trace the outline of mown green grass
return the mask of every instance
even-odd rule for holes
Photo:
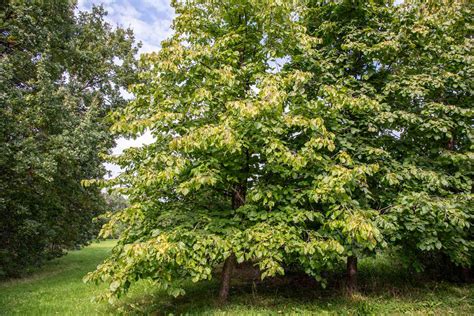
[[[9,315],[93,315],[101,312],[97,312],[102,306],[90,302],[91,297],[99,293],[105,287],[90,286],[83,283],[82,278],[89,271],[93,270],[106,256],[115,242],[111,241],[104,241],[100,243],[95,243],[79,251],[71,251],[65,256],[49,262],[38,271],[25,278],[12,280],[0,283],[0,314]]]
[[[277,315],[281,314],[306,315],[378,315],[383,314],[440,315],[474,315],[474,286],[423,280],[416,276],[410,274],[384,257],[373,259],[363,260],[360,265],[359,286],[361,292],[351,297],[343,294],[340,284],[343,276],[334,276],[331,281],[332,287],[325,290],[299,276],[269,280],[264,282],[236,276],[233,284],[230,303],[223,307],[217,305],[215,298],[217,296],[218,284],[216,279],[206,282],[184,284],[187,291],[185,296],[175,299],[155,290],[152,284],[143,281],[134,287],[128,296],[124,298],[115,306],[110,306],[105,303],[91,302],[91,298],[105,289],[105,285],[99,286],[84,284],[81,279],[87,272],[93,270],[107,254],[113,245],[113,240],[93,244],[79,251],[72,251],[66,256],[50,262],[40,270],[25,278],[0,283],[0,314],[5,315],[115,315],[119,314],[154,315],[180,314],[229,315]]]

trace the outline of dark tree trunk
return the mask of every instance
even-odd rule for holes
[[[460,268],[461,272],[461,276],[462,282],[469,283],[471,280],[471,270],[469,268],[465,267],[462,267]]]
[[[229,295],[230,285],[233,270],[236,263],[236,258],[233,252],[225,261],[222,271],[221,278],[221,282],[219,294],[219,303],[222,304],[226,303]],[[243,184],[238,185],[233,188],[232,201],[232,208],[237,209],[245,204],[246,192],[246,182]]]
[[[232,201],[232,207],[233,209],[237,209],[245,204],[246,194],[246,184],[240,184],[242,185],[238,185],[233,188]]]
[[[346,283],[348,293],[351,294],[355,291],[357,290],[357,257],[353,256],[349,256],[347,259],[347,271],[346,269],[347,277],[347,285]]]
[[[222,304],[226,303],[229,295],[230,285],[230,283],[234,267],[236,262],[236,258],[234,254],[232,253],[225,261],[223,266],[221,278],[221,282],[219,294],[219,303]]]
[[[447,148],[447,149],[452,150],[450,151],[455,150],[456,143],[454,137],[453,137],[448,141]]]

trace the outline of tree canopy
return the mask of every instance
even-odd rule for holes
[[[122,85],[134,81],[131,91],[136,98],[114,111],[112,132],[133,138],[149,130],[155,142],[108,158],[123,169],[123,173],[113,179],[102,181],[100,172],[80,172],[77,177],[95,179],[127,197],[128,207],[112,213],[110,221],[103,227],[102,236],[112,235],[117,228],[123,231],[110,257],[85,279],[89,281],[108,281],[110,290],[104,296],[112,301],[139,279],[150,279],[173,296],[184,294],[182,283],[186,280],[199,281],[212,278],[214,269],[222,265],[220,300],[225,301],[228,296],[233,267],[236,263],[249,262],[260,268],[262,278],[284,274],[290,267],[306,273],[325,285],[324,273],[347,261],[350,289],[354,288],[357,259],[389,248],[408,260],[415,268],[422,269],[426,260],[441,257],[445,262],[467,268],[472,264],[473,243],[472,162],[473,115],[472,104],[472,4],[461,1],[405,1],[401,6],[385,0],[365,2],[352,1],[204,0],[172,1],[177,15],[173,23],[174,34],[163,42],[160,51],[142,55],[137,80],[126,71],[113,73]],[[103,152],[111,138],[94,138],[93,155]],[[119,32],[123,50],[127,57],[132,48],[130,38]],[[103,108],[93,106],[97,90],[92,89],[86,114]],[[118,97],[118,83],[106,87],[105,94]],[[122,67],[134,69],[132,59],[123,58]],[[105,129],[99,129],[96,135],[106,135]]]
[[[110,121],[105,117],[109,111],[123,106],[125,102],[120,91],[136,80],[136,63],[134,55],[137,51],[131,30],[114,29],[104,21],[105,10],[95,6],[91,12],[80,12],[75,15],[75,4],[67,1],[51,2],[24,2],[6,1],[3,5],[0,15],[0,227],[0,274],[9,276],[21,273],[25,267],[36,264],[47,258],[61,254],[63,250],[85,244],[97,234],[98,228],[91,220],[104,211],[104,201],[97,187],[81,187],[81,179],[104,176],[103,156],[115,143],[109,131]]]

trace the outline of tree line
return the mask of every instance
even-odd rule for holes
[[[122,107],[126,102],[120,91],[136,80],[136,55],[137,50],[132,31],[119,28],[114,29],[104,21],[105,10],[97,6],[90,12],[75,13],[75,4],[70,1],[1,1],[0,10],[0,277],[19,276],[31,267],[51,258],[61,255],[66,250],[84,245],[97,236],[100,225],[92,219],[105,212],[107,208],[99,188],[95,187],[84,188],[81,184],[81,179],[104,176],[103,156],[114,144],[114,139],[108,130],[112,122],[106,116],[111,110]]]

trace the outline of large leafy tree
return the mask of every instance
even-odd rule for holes
[[[234,262],[251,261],[259,267],[263,277],[284,273],[284,267],[292,263],[321,281],[320,272],[331,267],[345,257],[373,250],[382,238],[374,222],[374,212],[368,181],[379,169],[374,157],[379,153],[368,145],[361,150],[365,159],[353,157],[349,140],[334,134],[349,127],[341,115],[348,111],[369,121],[358,123],[364,126],[373,121],[371,113],[379,111],[379,105],[363,95],[350,98],[340,94],[335,87],[321,87],[320,98],[312,91],[305,89],[314,77],[310,72],[278,67],[278,63],[316,58],[314,48],[319,39],[308,34],[304,26],[307,10],[297,2],[251,0],[239,1],[226,0],[217,3],[206,1],[186,1],[174,3],[178,15],[174,22],[175,35],[163,43],[161,51],[142,58],[141,82],[132,89],[137,98],[123,111],[117,111],[116,131],[133,137],[149,129],[156,139],[153,144],[128,150],[114,160],[126,171],[108,184],[129,196],[130,207],[115,215],[104,229],[105,235],[119,222],[125,222],[127,227],[113,253],[87,280],[110,280],[109,298],[122,293],[137,279],[149,278],[173,295],[184,293],[179,282],[184,279],[201,280],[211,278],[214,267],[223,263],[220,297],[223,302],[227,297]]]
[[[422,268],[422,259],[440,254],[453,263],[467,267],[472,264],[472,227],[473,217],[472,194],[472,130],[473,126],[472,91],[472,6],[464,1],[407,1],[402,5],[394,6],[391,1],[375,1],[367,4],[345,1],[327,3],[315,1],[309,3],[310,11],[307,20],[309,34],[323,39],[316,48],[314,58],[295,61],[293,67],[314,73],[310,86],[316,99],[324,98],[321,89],[331,88],[342,101],[364,98],[365,110],[371,104],[375,106],[371,111],[345,111],[337,118],[345,122],[341,129],[334,131],[337,139],[344,144],[352,156],[363,161],[376,161],[380,168],[377,177],[373,177],[370,184],[372,195],[369,204],[379,212],[378,220],[384,229],[386,240],[399,249],[402,256],[418,268]]]
[[[403,6],[394,6],[392,1],[355,2],[351,1],[311,1],[305,2],[249,1],[202,2],[186,1],[175,3],[178,15],[174,23],[175,35],[164,43],[161,51],[143,58],[142,82],[132,89],[137,97],[124,111],[118,111],[115,129],[120,133],[134,137],[149,128],[157,140],[151,145],[129,151],[114,160],[126,170],[123,174],[109,183],[130,197],[130,207],[114,216],[104,230],[106,235],[117,222],[124,222],[128,227],[111,257],[87,278],[110,281],[110,296],[123,293],[138,278],[149,278],[175,296],[184,293],[179,282],[184,279],[200,280],[211,278],[214,266],[223,264],[220,298],[226,300],[233,264],[248,260],[258,265],[264,277],[282,273],[289,263],[321,280],[320,272],[347,258],[350,290],[354,288],[357,259],[389,241],[410,258],[440,252],[459,265],[470,266],[472,250],[472,153],[472,128],[470,50],[470,7],[454,1],[452,7],[441,10],[439,2],[406,1]]]
[[[391,205],[385,217],[388,235],[395,244],[400,246],[401,252],[418,269],[422,269],[425,263],[439,256],[445,263],[450,262],[466,269],[472,265],[474,249],[473,230],[474,219],[473,190],[473,161],[474,113],[473,108],[474,70],[472,61],[473,4],[465,1],[408,1],[399,9],[391,27],[393,36],[390,45],[396,58],[386,59],[383,63],[390,64],[391,74],[382,91],[384,101],[390,106],[383,119],[386,130],[392,131],[392,136],[384,139],[384,144],[391,153],[391,169],[386,178],[389,192],[386,196]]]
[[[90,12],[74,13],[75,7],[70,1],[42,2],[2,1],[0,17],[0,247],[0,275],[17,275],[23,268],[59,254],[65,249],[85,244],[93,237],[98,229],[91,219],[104,210],[104,202],[97,187],[82,188],[80,181],[85,178],[103,176],[105,172],[100,155],[106,152],[115,143],[108,130],[109,124],[105,117],[108,111],[124,104],[120,91],[135,79],[135,68],[133,36],[130,30],[114,29],[104,21],[105,11],[97,6]]]

